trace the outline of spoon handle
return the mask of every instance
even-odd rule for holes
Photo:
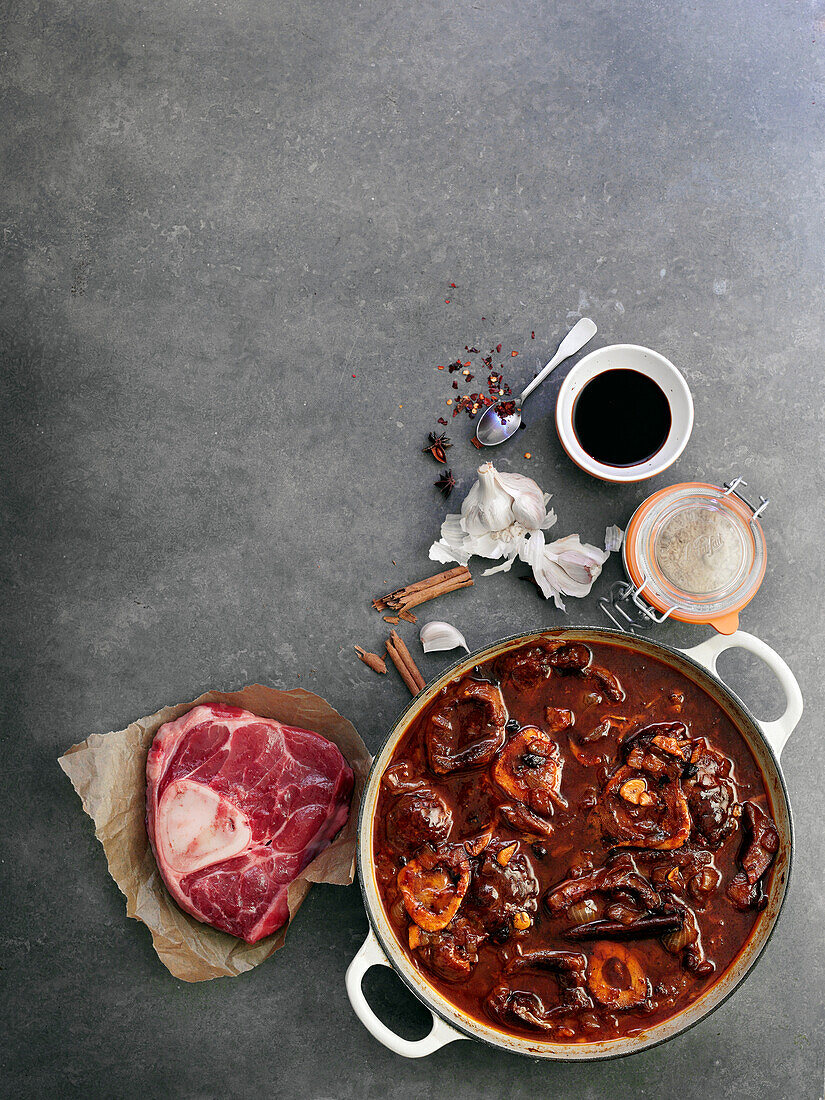
[[[597,326],[590,318],[581,318],[568,333],[562,341],[556,353],[553,357],[540,372],[525,388],[519,398],[520,405],[548,376],[560,363],[580,350],[596,334]]]

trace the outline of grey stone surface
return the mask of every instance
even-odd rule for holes
[[[823,1077],[822,521],[823,291],[823,8],[816,4],[610,2],[300,3],[283,0],[14,0],[4,5],[2,64],[3,603],[2,1082],[4,1096],[361,1097],[820,1097]],[[682,368],[696,397],[697,429],[677,467],[647,487],[613,488],[587,479],[564,458],[551,427],[557,379],[537,394],[524,434],[496,458],[504,468],[529,472],[555,494],[558,529],[598,540],[607,522],[623,522],[648,491],[676,480],[741,475],[770,499],[768,577],[742,623],[785,655],[804,687],[807,713],[782,757],[798,825],[796,874],[779,929],[754,975],[718,1013],[671,1044],[626,1060],[592,1066],[539,1064],[460,1042],[417,1064],[397,1058],[373,1041],[350,1012],[342,976],[368,927],[357,889],[316,888],[278,956],[245,977],[192,986],[173,980],[155,958],[146,929],[128,919],[91,827],[55,758],[71,743],[208,688],[259,680],[316,689],[353,720],[374,750],[406,698],[398,679],[378,680],[353,658],[352,641],[378,647],[384,625],[369,607],[371,596],[428,572],[426,551],[444,512],[422,444],[451,391],[442,364],[468,344],[519,349],[506,374],[524,380],[581,313],[597,320],[600,342],[631,341],[659,348]],[[572,602],[567,620],[512,575],[492,577],[440,607],[477,646],[524,628],[598,621],[596,601]],[[775,688],[751,661],[729,657],[723,671],[761,715],[776,715]],[[421,1035],[423,1010],[379,974],[369,984],[389,1021]],[[478,457],[457,420],[452,465],[466,491]],[[706,631],[663,627],[663,641],[698,642]],[[599,587],[620,575],[613,560]],[[421,660],[430,676],[447,662]]]

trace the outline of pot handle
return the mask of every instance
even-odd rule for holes
[[[433,1027],[426,1037],[417,1041],[404,1039],[389,1028],[376,1016],[363,994],[362,981],[367,971],[376,965],[391,967],[373,932],[371,927],[364,942],[346,971],[346,988],[353,1009],[365,1028],[381,1043],[396,1054],[409,1058],[418,1058],[427,1056],[449,1043],[466,1037],[432,1013]]]
[[[686,655],[705,667],[715,676],[718,657],[725,651],[732,648],[742,648],[760,658],[776,676],[785,694],[786,706],[783,715],[775,721],[760,721],[760,726],[771,747],[778,757],[789,737],[800,720],[803,710],[803,698],[798,682],[788,665],[773,649],[760,639],[743,631],[738,631],[728,636],[716,634],[696,647],[681,651]]]

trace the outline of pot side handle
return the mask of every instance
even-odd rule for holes
[[[367,971],[376,965],[391,967],[371,928],[364,942],[346,971],[346,988],[353,1010],[370,1034],[394,1053],[409,1058],[425,1057],[447,1044],[466,1037],[432,1013],[433,1028],[422,1040],[407,1040],[398,1035],[385,1025],[375,1014],[363,994],[362,981]]]
[[[728,649],[742,648],[760,658],[775,675],[785,694],[786,706],[783,715],[775,721],[760,721],[760,727],[778,758],[789,737],[800,720],[803,710],[803,698],[798,682],[788,665],[773,649],[760,639],[741,630],[728,636],[717,634],[695,647],[681,651],[686,655],[702,665],[715,675],[718,657]]]

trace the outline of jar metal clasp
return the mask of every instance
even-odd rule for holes
[[[623,632],[635,633],[638,629],[647,629],[652,624],[658,625],[664,622],[677,610],[684,609],[683,605],[676,604],[659,614],[642,598],[642,594],[648,583],[648,578],[644,576],[640,585],[636,586],[630,581],[620,581],[613,584],[607,596],[602,597],[599,601],[603,613]],[[638,614],[635,614],[628,604],[632,604],[648,622],[640,621]],[[617,616],[624,620],[622,623]]]
[[[769,504],[771,500],[760,495],[759,499],[760,503],[758,507],[755,508],[746,497],[737,491],[741,487],[747,486],[747,484],[741,476],[738,476],[730,482],[724,482],[725,492],[722,497],[734,495],[752,512],[750,523],[753,524],[765,510]]]

